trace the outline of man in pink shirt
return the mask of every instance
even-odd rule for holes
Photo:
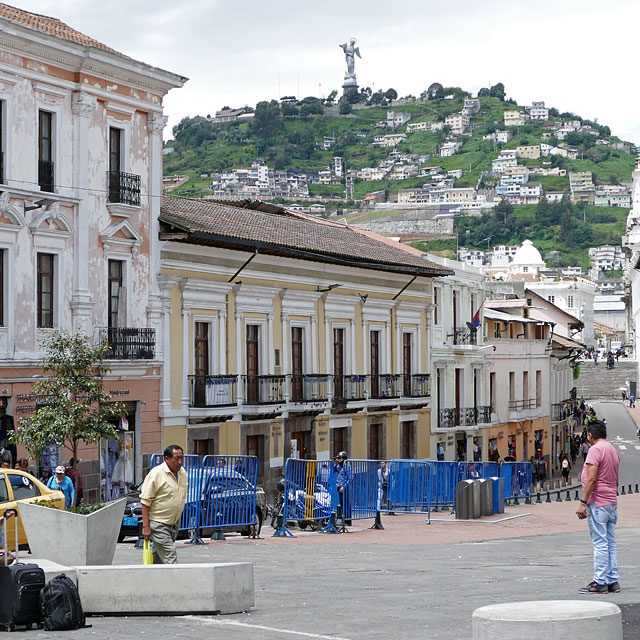
[[[597,419],[586,425],[588,441],[591,446],[587,455],[581,478],[583,494],[576,512],[579,519],[587,519],[594,550],[594,580],[585,587],[579,589],[579,593],[590,594],[616,593],[620,591],[616,544],[615,539],[615,528],[617,521],[617,496],[619,456],[613,445],[606,440],[606,425]]]

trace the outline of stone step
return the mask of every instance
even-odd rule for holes
[[[597,366],[592,361],[580,362],[580,376],[576,382],[577,396],[587,399],[620,399],[620,387],[628,387],[629,380],[638,380],[638,362],[624,359],[618,361],[613,369],[607,369],[606,364],[600,360]]]

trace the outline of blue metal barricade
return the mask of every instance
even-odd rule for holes
[[[430,460],[431,472],[431,492],[430,499],[432,507],[449,507],[455,505],[455,489],[458,479],[459,470],[457,462],[445,461],[436,461]]]
[[[429,513],[431,508],[432,484],[432,462],[423,460],[392,460],[387,463],[388,475],[388,489],[382,499],[380,512]]]
[[[532,494],[532,466],[530,462],[503,462],[500,466],[500,477],[505,477],[505,499],[510,499],[525,498],[530,499]]]
[[[374,518],[378,509],[379,475],[380,461],[374,460],[348,460],[345,464],[344,477],[347,482],[343,504],[343,515],[345,520],[350,520],[370,518]]]
[[[285,478],[283,520],[282,525],[273,535],[278,536],[294,536],[286,526],[289,521],[306,522],[318,521],[322,524],[327,524],[322,531],[329,532],[337,532],[331,521],[333,512],[334,515],[340,502],[337,489],[337,473],[332,461],[303,460],[299,459],[287,459],[285,466]]]
[[[214,455],[205,457],[203,461],[201,487],[198,500],[201,505],[200,526],[201,530],[221,530],[227,527],[236,527],[258,525],[258,517],[256,511],[258,460],[255,456]]]
[[[458,481],[473,479],[496,477],[499,472],[498,464],[495,462],[488,462],[477,461],[473,462],[458,462]]]
[[[180,523],[180,530],[189,530],[198,531],[200,525],[201,489],[200,491],[201,480],[202,462],[200,456],[183,454],[183,467],[187,473],[188,477],[188,481],[187,496]],[[164,459],[163,454],[152,454],[150,461],[150,469],[163,463]]]

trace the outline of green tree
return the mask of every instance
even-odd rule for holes
[[[390,88],[384,93],[384,97],[389,101],[397,99],[398,95],[396,90],[392,88]]]
[[[503,83],[498,83],[490,88],[490,96],[497,98],[503,102],[505,98],[505,91]]]
[[[299,108],[295,104],[287,103],[283,103],[281,108],[281,112],[283,117],[288,117],[297,116],[299,113]]]
[[[351,113],[352,112],[352,108],[351,104],[348,100],[343,98],[339,102],[339,113],[342,115],[347,115]]]
[[[485,87],[483,87],[478,91],[477,96],[478,98],[483,97],[490,97],[490,89]]]
[[[73,334],[60,330],[55,330],[45,336],[41,343],[45,353],[40,364],[46,377],[39,379],[33,386],[34,392],[45,399],[30,418],[20,418],[16,430],[10,435],[13,442],[22,444],[35,457],[39,457],[46,448],[53,444],[70,450],[74,458],[78,458],[78,445],[82,441],[88,444],[96,443],[102,438],[117,438],[118,434],[111,421],[127,414],[124,405],[119,402],[111,402],[111,395],[104,391],[102,376],[110,371],[102,364],[110,349],[107,343],[96,345],[84,334]]]
[[[427,92],[427,100],[442,100],[444,97],[444,89],[442,84],[435,82],[428,87]]]
[[[278,134],[282,132],[284,125],[279,103],[274,100],[268,102],[264,101],[257,103],[255,114],[251,124],[251,129],[254,135],[261,144],[258,145],[259,154],[263,151],[267,143],[271,142]]]

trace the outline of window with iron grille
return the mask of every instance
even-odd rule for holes
[[[54,274],[55,258],[53,254],[41,253],[37,253],[37,326],[41,328],[48,328],[53,327],[54,301]]]
[[[38,148],[38,183],[42,191],[53,192],[54,188],[53,138],[53,113],[45,111],[39,111]]]

